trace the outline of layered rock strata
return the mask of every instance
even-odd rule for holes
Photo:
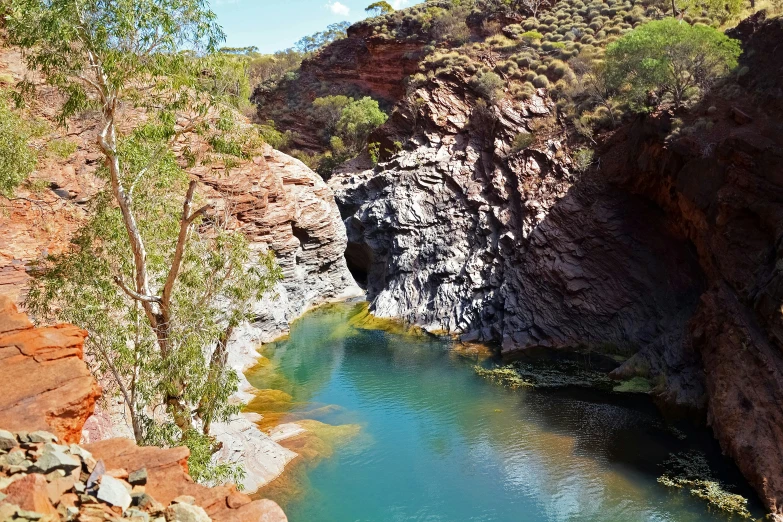
[[[762,15],[741,25],[735,34],[744,38],[743,75],[720,84],[698,107],[676,115],[666,113],[644,118],[618,131],[598,152],[592,170],[579,176],[559,150],[569,145],[554,121],[541,125],[554,112],[543,97],[518,106],[481,107],[461,82],[435,79],[414,93],[418,107],[400,107],[385,128],[372,137],[384,147],[401,140],[405,149],[375,167],[355,160],[330,180],[348,229],[348,264],[366,283],[372,309],[379,316],[398,317],[436,331],[447,331],[468,340],[497,341],[508,355],[538,350],[586,348],[630,358],[612,373],[615,378],[648,377],[660,402],[687,412],[704,413],[726,453],[733,457],[776,519],[783,519],[783,373],[783,154],[782,129],[783,70],[774,49],[783,37],[781,19],[764,22]],[[531,148],[517,152],[510,150],[511,136],[532,131],[538,136]]]
[[[53,432],[64,441],[70,443],[79,442],[83,424],[92,413],[96,401],[100,396],[100,388],[83,361],[83,350],[86,331],[70,325],[61,325],[45,328],[34,328],[26,316],[18,312],[13,302],[8,297],[0,296],[0,388],[0,427],[12,430],[45,430]]]

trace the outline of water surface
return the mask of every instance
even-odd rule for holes
[[[719,454],[707,431],[674,429],[666,424],[646,397],[575,390],[550,391],[507,389],[489,383],[476,375],[472,367],[483,360],[477,353],[456,348],[446,341],[370,328],[356,328],[349,323],[363,310],[362,305],[340,304],[316,310],[294,324],[289,338],[263,347],[263,360],[247,377],[262,393],[250,407],[265,413],[264,430],[288,421],[302,421],[312,432],[283,443],[301,454],[287,474],[261,493],[282,503],[291,522],[472,521],[560,522],[727,521],[727,516],[709,511],[705,503],[680,490],[671,490],[655,482],[662,471],[660,465],[671,453],[696,447],[708,453],[714,466],[730,480],[741,480]]]

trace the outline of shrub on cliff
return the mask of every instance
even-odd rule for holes
[[[343,108],[341,115],[335,126],[335,132],[343,141],[348,148],[355,152],[362,150],[367,143],[368,138],[373,131],[388,120],[388,116],[380,109],[377,101],[369,97],[365,97],[359,100],[353,100]]]
[[[615,85],[635,108],[645,106],[648,93],[653,92],[660,96],[669,95],[675,107],[682,106],[690,95],[705,91],[718,79],[736,67],[741,50],[739,42],[712,27],[701,25],[693,25],[671,18],[650,22],[635,29],[610,45],[606,52],[606,64],[607,72]]]
[[[61,0],[9,0],[6,29],[11,43],[23,49],[27,67],[40,73],[65,99],[59,115],[61,123],[95,105],[99,108],[97,141],[104,165],[98,172],[106,181],[105,189],[93,199],[94,210],[74,237],[70,251],[45,259],[37,268],[27,304],[39,320],[69,321],[86,327],[90,332],[87,348],[100,378],[108,381],[127,406],[136,439],[143,443],[185,444],[194,448],[195,465],[210,480],[210,451],[217,447],[209,435],[211,423],[225,420],[238,409],[228,400],[237,388],[238,377],[227,365],[227,346],[237,326],[250,315],[250,306],[281,277],[271,254],[253,255],[244,236],[218,215],[205,219],[211,205],[199,203],[196,187],[174,154],[175,143],[184,135],[196,132],[219,148],[203,155],[201,165],[226,156],[250,157],[258,135],[231,126],[225,103],[233,94],[214,82],[207,71],[216,71],[214,50],[224,35],[202,0],[132,0],[116,2]],[[134,118],[128,107],[146,110],[146,118]],[[22,82],[22,94],[35,89],[34,83]],[[183,157],[195,164],[195,153],[185,151]],[[224,466],[211,477],[226,478]]]
[[[37,158],[35,152],[28,144],[29,134],[25,130],[25,126],[20,117],[13,112],[9,106],[8,101],[0,95],[0,196],[11,197],[16,189],[32,172],[35,167]]]
[[[506,83],[496,73],[490,72],[485,72],[478,75],[471,80],[471,85],[476,92],[480,95],[492,102],[497,101],[502,95],[502,90]]]

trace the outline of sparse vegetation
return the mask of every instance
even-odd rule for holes
[[[689,96],[704,92],[718,79],[736,67],[741,50],[739,43],[714,28],[703,25],[693,25],[670,18],[663,20],[650,22],[631,32],[609,46],[606,53],[606,72],[626,99],[634,106],[643,106],[650,91],[660,96],[670,95],[675,108],[683,105]]]
[[[706,501],[711,505],[727,513],[745,519],[752,518],[747,506],[748,500],[740,495],[729,492],[724,484],[714,479],[709,464],[702,453],[692,452],[673,454],[663,465],[666,471],[658,478],[658,482],[668,487],[686,489],[693,495]]]
[[[8,101],[5,97],[0,95],[0,195],[7,198],[12,197],[15,190],[33,171],[37,162],[37,156],[34,150],[27,142],[31,136],[21,118],[12,110]]]

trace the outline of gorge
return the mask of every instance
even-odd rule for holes
[[[212,423],[213,460],[243,467],[242,484],[256,501],[229,489],[192,491],[214,520],[230,520],[241,508],[251,514],[291,520],[513,520],[649,521],[730,520],[732,516],[783,521],[783,64],[776,56],[783,34],[783,20],[771,6],[725,30],[743,49],[738,64],[685,107],[666,104],[647,92],[645,112],[589,112],[598,123],[587,131],[575,110],[584,78],[579,59],[664,16],[665,6],[639,1],[552,2],[537,18],[513,2],[431,0],[353,24],[344,36],[304,56],[301,65],[255,87],[252,110],[230,112],[232,132],[260,127],[266,143],[247,154],[222,153],[231,145],[180,119],[169,149],[174,162],[197,184],[196,198],[208,206],[199,233],[217,222],[242,236],[253,254],[273,252],[282,277],[263,298],[253,301],[227,339],[225,365],[238,373],[238,391],[228,401],[243,412]],[[46,154],[0,214],[0,317],[0,332],[14,332],[29,291],[49,256],[71,251],[107,185],[100,143],[102,115],[93,106],[57,126],[61,94],[27,65],[20,50],[6,44],[0,47],[0,87],[11,90],[30,77],[36,86],[30,112],[49,129],[29,138],[36,151],[65,139],[73,145],[65,155]],[[135,438],[121,391],[92,351],[83,355],[83,323],[44,338],[65,344],[62,375],[79,376],[84,398],[67,403],[67,427],[19,414],[62,406],[47,390],[9,401],[4,429],[16,433],[49,429],[63,440],[124,453],[122,438]],[[329,134],[312,102],[339,96],[375,100],[388,116],[351,155]],[[127,103],[121,111],[128,130],[151,121],[154,108]],[[181,480],[182,448],[156,454]],[[205,127],[221,129],[227,114],[205,111]],[[500,82],[493,92],[478,81],[491,72]],[[26,394],[37,383],[16,370]],[[428,18],[443,11],[449,30]],[[696,16],[681,23],[709,24]],[[177,496],[161,493],[166,506]]]

